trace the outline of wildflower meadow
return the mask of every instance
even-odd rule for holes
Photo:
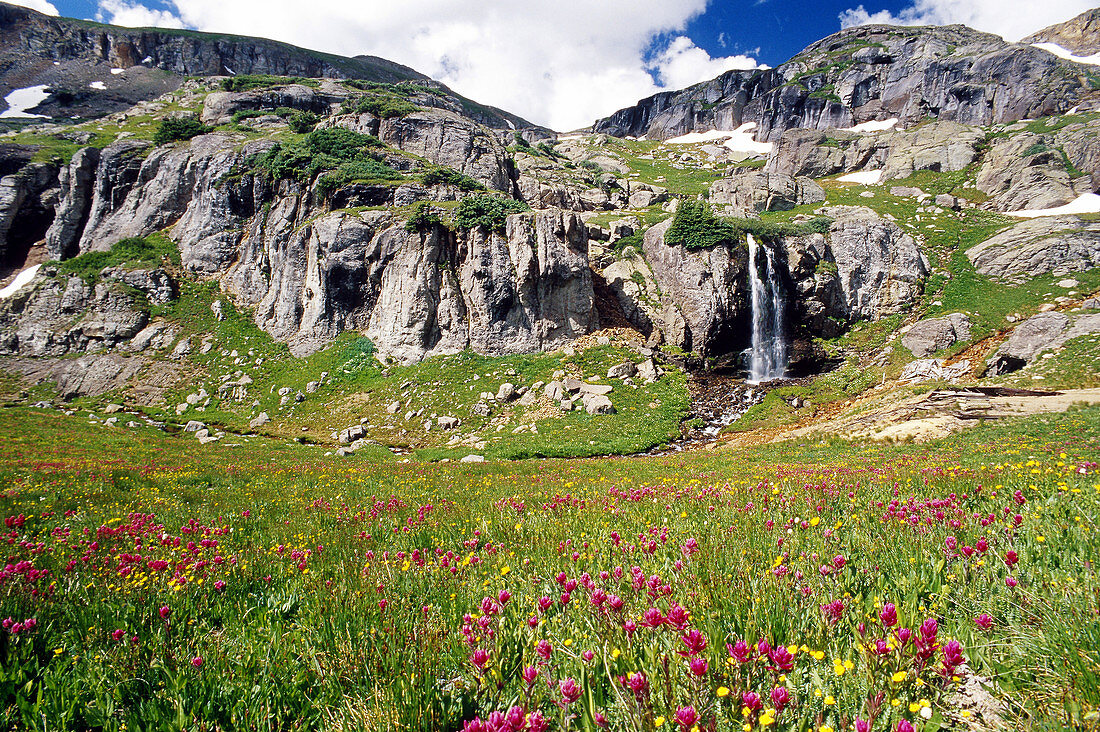
[[[901,732],[1003,725],[1031,728],[1095,727],[1100,703],[1100,638],[1098,409],[992,425],[924,446],[821,441],[702,451],[666,457],[457,465],[325,459],[315,447],[213,446],[201,453],[168,436],[98,438],[79,420],[2,417],[31,431],[1,442],[4,556],[0,568],[0,724],[11,729],[410,729],[488,732],[555,730],[888,730]],[[64,438],[91,447],[56,454],[49,446]]]

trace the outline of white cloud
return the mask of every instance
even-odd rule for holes
[[[1031,0],[913,0],[912,4],[904,8],[895,15],[885,10],[870,12],[862,5],[842,12],[839,17],[843,28],[870,23],[885,23],[901,25],[934,25],[963,24],[976,29],[997,34],[1010,41],[1015,41],[1052,24],[1063,22],[1093,7],[1093,0],[1045,0],[1038,2]]]
[[[747,70],[761,67],[755,59],[742,55],[713,58],[703,49],[698,47],[687,36],[678,36],[671,41],[665,50],[658,54],[652,65],[661,86],[672,89],[679,89],[701,81],[711,79],[729,70],[738,69]]]
[[[312,0],[308,5],[295,0],[167,0],[170,13],[157,16],[157,21],[205,30],[267,37],[315,49],[348,55],[369,54],[403,63],[451,86],[455,90],[482,103],[494,105],[559,130],[577,128],[665,88],[678,88],[711,78],[730,68],[754,68],[755,60],[744,56],[714,58],[680,34],[688,21],[704,11],[709,0],[479,0]],[[150,24],[157,12],[130,0],[100,0],[101,13],[112,22]],[[672,40],[655,54],[646,55],[655,39],[672,35]]]
[[[55,16],[59,16],[59,12],[55,6],[46,0],[4,0],[10,4],[25,7],[47,15]]]
[[[142,5],[128,2],[124,0],[100,0],[99,7],[96,17],[99,21],[132,28],[150,27],[183,28],[183,22],[170,11],[150,9]]]

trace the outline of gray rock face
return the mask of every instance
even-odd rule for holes
[[[1021,40],[1021,43],[1033,43],[1048,42],[1055,43],[1079,56],[1087,56],[1100,52],[1100,8],[1094,8],[1064,22],[1050,26]]]
[[[828,237],[832,260],[836,265],[842,295],[850,319],[874,319],[897,312],[918,299],[923,290],[923,283],[929,272],[929,266],[914,239],[894,224],[869,209],[858,207],[835,207],[826,210],[825,214],[835,218]]]
[[[407,152],[422,156],[434,163],[453,168],[480,181],[491,189],[512,192],[512,171],[507,153],[495,135],[470,120],[450,112],[439,110],[426,110],[404,116],[383,120],[378,125],[377,135],[384,142]]]
[[[979,273],[1005,281],[1018,283],[1033,277],[1049,273],[1066,274],[1100,266],[1100,222],[1084,220],[1075,216],[1036,218],[1022,222],[967,250],[966,255]]]
[[[765,168],[769,172],[814,178],[865,169],[883,171],[883,180],[903,178],[923,170],[946,172],[962,170],[978,159],[986,134],[979,129],[950,121],[940,120],[914,129],[873,134],[860,134],[835,130],[830,131],[799,129],[786,130],[779,138]]]
[[[24,167],[16,173],[0,178],[0,267],[20,266],[28,248],[43,236],[53,217],[53,204],[57,196],[58,172],[57,167],[51,164],[33,163]]]
[[[60,200],[53,223],[46,234],[47,251],[51,259],[59,260],[70,258],[79,254],[79,241],[87,221],[93,196],[93,188],[100,159],[100,150],[96,148],[81,148],[74,156],[68,166],[62,167],[59,176],[61,191]]]
[[[993,374],[1008,373],[1022,368],[1044,350],[1058,347],[1068,340],[1066,336],[1069,324],[1069,318],[1061,313],[1040,313],[1024,320],[1001,345],[989,360],[987,373]],[[1097,327],[1100,328],[1100,316],[1086,316],[1086,328],[1095,318]]]
[[[1004,211],[1051,208],[1067,204],[1083,194],[1091,192],[1093,188],[1091,176],[1081,176],[1074,179],[1066,169],[1062,152],[1051,138],[1029,133],[1021,133],[1005,138],[998,138],[991,147],[977,175],[977,188],[990,196],[997,210]]]
[[[702,251],[689,251],[680,246],[666,243],[664,236],[671,223],[671,219],[649,229],[645,234],[643,246],[646,260],[661,291],[674,303],[684,322],[684,333],[665,333],[666,340],[679,347],[693,351],[704,357],[729,352],[731,341],[744,340],[736,335],[745,333],[748,326],[747,291],[747,253],[744,248],[717,247]]]
[[[76,276],[66,280],[41,277],[30,287],[24,288],[7,300],[0,301],[0,353],[27,356],[59,356],[114,347],[135,337],[148,323],[148,313],[137,308],[119,280],[104,280],[92,287]]]
[[[332,114],[347,95],[339,96],[326,93],[310,87],[298,84],[291,84],[286,86],[243,92],[213,92],[205,98],[201,119],[203,123],[211,125],[229,124],[235,112],[246,110],[275,110],[279,108],[287,108],[324,115]]]
[[[868,25],[842,31],[814,44],[775,69],[727,72],[712,80],[678,92],[662,92],[594,123],[595,132],[664,139],[688,132],[712,129],[733,129],[746,122],[757,122],[759,139],[776,141],[784,131],[795,128],[824,129],[849,127],[863,121],[898,117],[906,128],[930,115],[972,126],[1037,117],[1068,110],[1087,90],[1077,65],[1030,46],[1005,43],[1001,38],[959,26],[914,28]],[[851,58],[852,64],[835,64],[835,58]]]
[[[971,322],[965,314],[953,313],[943,317],[923,320],[913,325],[901,339],[901,343],[917,358],[925,358],[958,342],[968,341],[971,336]]]
[[[799,205],[825,202],[825,192],[820,186],[808,178],[775,173],[746,171],[718,180],[710,185],[709,200],[712,205],[729,205],[741,210],[754,212],[789,210]]]

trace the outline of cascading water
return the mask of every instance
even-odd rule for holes
[[[770,248],[758,244],[750,233],[747,238],[749,249],[749,264],[751,289],[752,332],[749,383],[759,383],[783,377],[786,369],[787,351],[784,329],[784,305],[774,253]],[[758,256],[761,250],[765,253],[762,259]]]

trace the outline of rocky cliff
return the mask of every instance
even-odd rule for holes
[[[776,69],[728,72],[714,79],[680,91],[657,94],[594,123],[594,132],[664,139],[693,131],[734,129],[747,122],[757,123],[756,140],[777,140],[786,130],[845,128],[870,120],[898,119],[904,128],[931,117],[974,126],[1065,112],[1090,92],[1093,69],[1060,59],[1049,52],[1026,45],[1005,43],[1001,38],[960,26],[912,28],[874,25],[850,28],[818,42]]]
[[[1089,56],[1100,52],[1100,8],[1093,8],[1063,23],[1050,26],[1021,40],[1021,43],[1054,43],[1078,56]]]

